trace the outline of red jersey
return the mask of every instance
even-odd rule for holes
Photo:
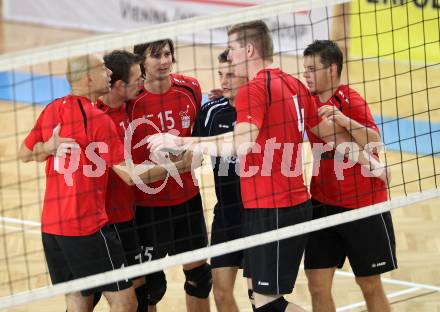
[[[123,146],[118,136],[114,125],[110,118],[101,111],[95,108],[88,98],[70,95],[54,101],[47,106],[39,117],[34,127],[26,138],[24,143],[32,151],[36,143],[49,140],[53,133],[53,129],[59,124],[61,125],[60,136],[73,138],[79,144],[80,149],[64,157],[55,157],[51,155],[46,159],[46,188],[42,216],[42,232],[52,234],[68,236],[86,236],[97,232],[108,220],[105,207],[105,199],[107,187],[108,173],[113,165],[121,163],[124,159]],[[69,168],[73,168],[69,174],[64,172]]]
[[[303,141],[304,128],[314,128],[320,121],[316,107],[307,88],[300,81],[278,69],[266,69],[259,71],[255,78],[239,89],[236,99],[237,123],[243,122],[252,123],[260,130],[256,140],[256,146],[260,146],[261,150],[254,150],[240,159],[241,165],[240,180],[243,203],[245,208],[279,208],[290,207],[305,202],[309,197],[302,175],[301,145]],[[246,177],[249,170],[255,170],[253,175]]]
[[[106,204],[106,208],[110,224],[119,223],[128,221],[134,219],[134,191],[133,186],[126,184],[112,169],[109,174],[109,180],[107,189]],[[96,106],[107,114],[113,121],[118,133],[121,142],[124,142],[125,131],[129,126],[129,121],[125,103],[118,108],[111,108],[99,99],[96,104]]]
[[[326,204],[348,208],[358,208],[382,202],[387,200],[387,189],[384,182],[377,178],[364,177],[361,173],[361,165],[357,164],[343,171],[343,180],[338,180],[336,175],[334,159],[335,150],[324,152],[321,156],[318,175],[312,177],[310,191],[313,198],[321,202]],[[330,99],[325,103],[321,103],[316,96],[315,101],[319,107],[323,105],[334,105],[345,115],[363,125],[377,132],[380,132],[373,119],[367,103],[356,91],[345,85],[341,85]],[[308,135],[313,148],[314,143],[324,143],[323,141],[312,134]]]
[[[134,149],[135,145],[143,140],[147,136],[162,132],[167,132],[171,130],[178,130],[180,136],[191,136],[192,129],[194,124],[197,113],[201,106],[202,95],[198,81],[193,78],[175,74],[170,75],[172,84],[169,90],[161,94],[155,94],[150,92],[143,87],[136,99],[129,102],[128,110],[131,121],[141,118],[145,118],[146,122],[132,129],[133,130],[132,151],[133,161],[138,164],[150,159],[150,151],[144,145]],[[174,178],[169,177],[166,184],[160,192],[156,194],[152,194],[144,193],[141,189],[137,188],[135,192],[136,203],[142,206],[160,206],[177,205],[185,202],[195,196],[199,191],[198,187],[194,183],[191,172],[187,172],[180,175],[183,184],[183,188],[178,184]],[[157,189],[163,186],[164,180],[149,184],[148,187]]]

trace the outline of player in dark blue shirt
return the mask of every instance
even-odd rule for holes
[[[237,174],[239,167],[238,158],[232,156],[227,158],[219,157],[212,157],[212,161],[217,201],[214,210],[214,216],[211,235],[211,245],[232,240],[241,237],[241,220],[243,207],[240,192],[240,178]],[[235,77],[232,65],[227,61],[228,49],[219,55],[219,68],[218,72],[223,96],[203,105],[197,116],[192,135],[198,137],[211,136],[233,131],[236,121],[236,112],[234,104],[234,98],[239,87],[248,80],[243,77]],[[232,312],[239,311],[233,295],[233,290],[238,269],[241,264],[243,251],[212,258],[211,263],[213,278],[213,290],[216,306],[219,312],[227,311]]]

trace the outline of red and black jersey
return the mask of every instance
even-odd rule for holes
[[[144,88],[142,88],[137,98],[128,103],[128,109],[129,117],[132,122],[138,120],[143,120],[141,124],[133,128],[132,153],[133,161],[138,164],[149,160],[150,151],[144,145],[134,148],[138,143],[143,141],[147,136],[172,130],[178,131],[180,136],[191,136],[192,129],[194,124],[197,113],[201,106],[202,95],[198,81],[193,78],[181,75],[171,74],[170,76],[172,83],[171,87],[164,93],[158,94],[152,93]],[[183,188],[171,177],[168,178],[164,187],[159,193],[153,195],[145,193],[140,189],[136,189],[136,204],[143,206],[167,206],[180,204],[195,196],[199,191],[193,180],[191,171],[180,175],[183,183]],[[157,189],[163,185],[164,180],[149,184],[148,187]]]
[[[320,159],[314,161],[319,161],[319,173],[312,177],[310,192],[313,198],[321,202],[326,204],[348,208],[358,208],[382,202],[387,200],[387,189],[384,182],[378,178],[370,177],[366,177],[361,174],[361,165],[357,164],[350,168],[343,170],[343,180],[338,180],[336,175],[334,158],[335,150],[331,150],[322,154]],[[325,105],[334,105],[344,114],[364,126],[379,132],[366,101],[354,90],[345,85],[341,85],[326,103],[321,103],[318,97],[314,97],[318,107]],[[312,145],[324,142],[313,134],[309,134],[309,138]]]
[[[119,223],[128,221],[134,219],[134,190],[133,186],[127,185],[112,169],[109,174],[109,180],[107,189],[106,204],[106,208],[110,224]],[[125,132],[129,127],[129,119],[126,110],[126,104],[124,103],[118,108],[112,108],[110,107],[100,100],[98,100],[96,106],[108,115],[112,120],[117,130],[121,142],[124,142]]]
[[[69,236],[85,236],[95,233],[108,222],[105,206],[105,201],[107,190],[108,175],[111,167],[122,162],[124,158],[123,146],[113,123],[109,117],[96,107],[85,97],[70,95],[54,101],[47,106],[39,117],[34,127],[25,140],[25,145],[32,151],[36,143],[48,141],[52,136],[54,128],[59,124],[61,125],[60,137],[73,138],[81,148],[63,157],[49,156],[46,161],[46,188],[42,216],[42,232],[50,234]],[[63,174],[69,168],[68,173]]]
[[[255,78],[239,89],[236,99],[237,123],[245,122],[254,124],[259,130],[253,151],[240,159],[241,169],[240,175],[242,199],[245,208],[278,208],[291,207],[304,202],[310,197],[304,184],[302,172],[301,145],[303,141],[304,130],[315,127],[320,121],[316,107],[307,88],[300,81],[278,69],[265,69],[258,72]]]

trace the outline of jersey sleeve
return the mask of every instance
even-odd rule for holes
[[[27,136],[24,141],[24,143],[28,149],[32,151],[34,147],[38,142],[42,142],[43,140],[42,127],[42,123],[44,111],[43,111],[38,118],[36,123],[33,128]]]
[[[304,109],[304,123],[306,131],[309,131],[320,123],[322,120],[318,113],[318,104],[315,97],[313,97],[309,90],[299,82],[301,85],[299,88],[299,97],[301,105]]]
[[[205,136],[203,131],[204,127],[203,125],[205,120],[206,120],[206,115],[203,109],[200,109],[197,114],[196,117],[195,122],[192,133],[192,137],[200,137]]]
[[[267,92],[264,86],[259,85],[251,82],[243,86],[238,90],[235,101],[236,105],[237,117],[237,123],[245,122],[254,124],[258,129],[261,129],[267,109],[268,103],[267,96]]]
[[[33,150],[34,146],[39,142],[44,142],[48,140],[52,136],[53,130],[58,124],[62,124],[61,120],[59,119],[57,107],[55,104],[51,103],[42,111],[35,124],[33,128],[25,139],[24,143],[29,150]]]
[[[99,116],[99,126],[95,128],[93,142],[101,142],[105,143],[108,147],[108,153],[101,153],[100,156],[106,161],[107,167],[111,167],[120,163],[124,160],[124,145],[118,134],[116,127],[110,117],[103,113]]]
[[[197,80],[195,80],[196,84],[194,89],[196,97],[196,106],[198,112],[201,108],[202,104],[202,93],[200,85]]]
[[[362,125],[371,129],[377,132],[380,132],[373,118],[370,110],[366,101],[356,92],[352,91],[349,95],[349,105],[344,100],[342,103],[342,113],[346,114],[350,118],[356,121]]]

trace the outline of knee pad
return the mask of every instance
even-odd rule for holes
[[[146,281],[145,287],[146,291],[145,290],[144,300],[149,304],[147,305],[153,306],[157,304],[163,297],[166,291],[167,287],[167,283],[164,272],[160,271],[155,273],[150,274],[145,277]],[[138,301],[139,304],[139,298]]]
[[[143,312],[147,311],[148,307],[148,303],[146,289],[146,285],[144,284],[140,286],[136,288],[135,287],[135,292],[138,304],[137,308],[137,312]]]
[[[101,292],[98,292],[94,293],[93,307],[95,307],[99,302],[101,298],[102,294]]]
[[[187,294],[191,296],[203,299],[207,298],[212,288],[212,279],[211,268],[209,264],[206,263],[198,267],[190,270],[184,270],[185,277],[186,281],[185,280],[184,288]]]
[[[285,300],[285,299],[283,296],[265,305],[255,309],[256,312],[285,312],[289,302]]]

